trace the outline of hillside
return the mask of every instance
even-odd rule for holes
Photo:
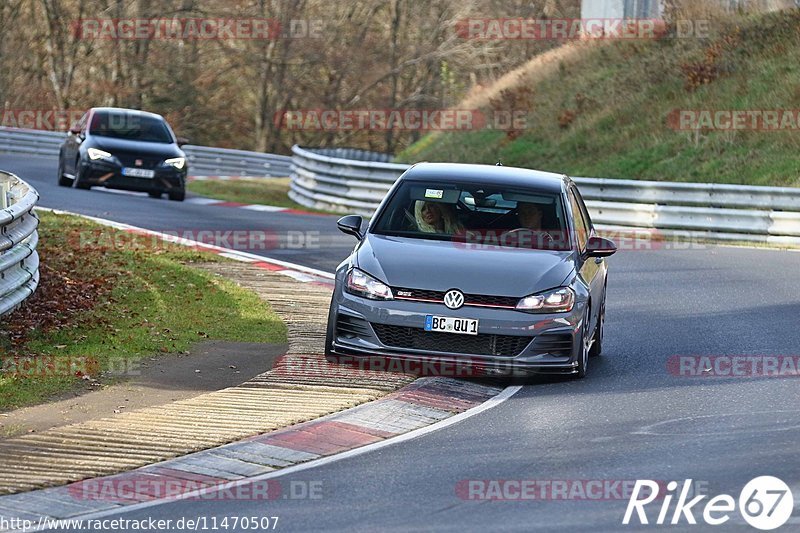
[[[570,175],[654,180],[800,186],[800,55],[800,8],[791,11],[718,22],[709,38],[662,38],[658,40],[571,44],[548,54],[558,61],[558,69],[540,57],[501,80],[502,88],[488,91],[483,97],[471,95],[461,108],[471,105],[491,114],[493,109],[527,109],[526,129],[515,132],[488,130],[428,134],[398,156],[401,161],[447,161],[495,163],[564,172]],[[743,129],[733,131],[722,121],[719,129],[679,129],[676,110],[781,111],[778,122],[763,122],[758,115],[748,115]],[[756,116],[756,130],[748,127]]]

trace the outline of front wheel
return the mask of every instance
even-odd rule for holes
[[[589,324],[589,313],[587,312],[584,317],[583,322],[582,329],[579,340],[578,366],[577,371],[574,375],[577,379],[581,379],[586,378],[588,366],[591,337],[588,330]]]
[[[73,180],[65,176],[63,161],[59,157],[58,172],[58,185],[64,187],[71,187]]]
[[[606,308],[604,297],[601,307],[597,326],[594,335],[594,340],[589,355],[591,357],[599,357],[602,353],[602,346],[604,335],[604,327]]]
[[[79,162],[76,166],[76,171],[75,178],[73,181],[73,186],[78,189],[87,190],[91,188],[91,184],[86,183],[82,176],[83,172],[82,173]]]
[[[185,197],[185,189],[181,189],[177,191],[172,191],[168,193],[169,200],[174,201],[184,201]]]

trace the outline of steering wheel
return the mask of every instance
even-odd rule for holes
[[[549,232],[533,230],[528,228],[515,228],[504,233],[503,237],[506,238],[510,236],[516,237],[518,243],[523,236],[531,236],[530,243],[530,247],[534,248],[538,248],[540,244],[546,249],[552,248],[553,243],[555,243],[555,240]],[[521,248],[523,246],[516,245]]]

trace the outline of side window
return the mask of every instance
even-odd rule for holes
[[[576,187],[573,190],[576,197],[582,213],[588,233],[591,234],[593,228],[593,224],[590,215],[580,192]]]
[[[571,208],[573,215],[575,227],[579,248],[582,252],[585,249],[588,238],[589,232],[583,211],[581,208],[580,202],[576,196],[574,190],[570,188],[569,195],[569,199]]]

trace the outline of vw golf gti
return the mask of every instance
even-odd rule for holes
[[[467,364],[489,374],[568,374],[584,378],[591,357],[602,352],[608,267],[606,258],[616,252],[614,243],[597,235],[576,184],[568,176],[500,166],[424,163],[413,166],[395,184],[364,231],[362,217],[353,214],[339,220],[338,228],[360,240],[351,255],[339,266],[327,324],[326,358],[334,363],[376,357],[417,363],[428,362]]]

